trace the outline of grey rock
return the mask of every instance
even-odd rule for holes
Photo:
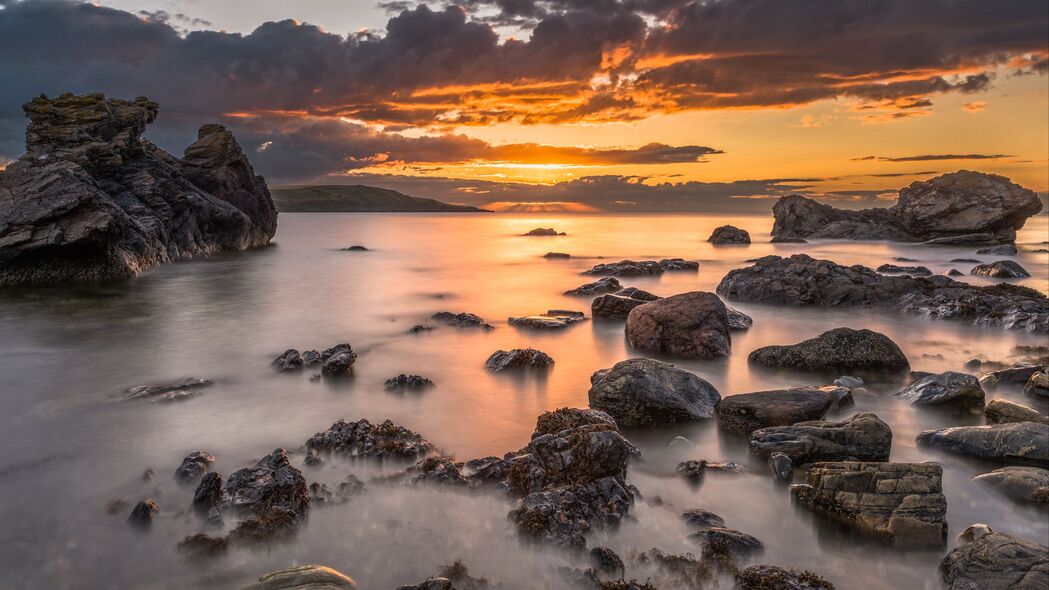
[[[1021,361],[1007,368],[993,371],[983,374],[980,378],[981,384],[986,388],[992,389],[1003,383],[1010,384],[1027,384],[1033,376],[1040,372],[1044,372],[1044,365]]]
[[[977,276],[982,276],[994,278],[1026,278],[1031,276],[1030,273],[1019,264],[1014,261],[1008,260],[978,265],[971,269],[970,274]]]
[[[867,330],[855,330],[847,328],[837,328],[796,344],[781,346],[768,346],[754,350],[747,359],[752,363],[772,367],[821,372],[859,372],[869,374],[898,373],[909,369],[909,362],[899,346],[883,334]]]
[[[792,425],[764,428],[751,433],[750,446],[753,453],[766,456],[777,453],[785,453],[793,462],[804,463],[819,461],[888,461],[892,437],[891,429],[873,413],[860,413],[840,422],[818,421],[799,422]]]
[[[627,317],[625,333],[629,344],[636,349],[667,353],[688,358],[713,358],[727,356],[731,349],[731,338],[729,334],[727,310],[723,302],[713,293],[689,292],[653,301],[634,308]]]
[[[721,428],[730,432],[749,434],[758,429],[776,426],[785,426],[801,422],[821,419],[838,400],[833,392],[816,388],[806,387],[791,389],[766,391],[733,395],[723,398],[716,408],[715,413]]]
[[[401,374],[396,377],[386,380],[383,388],[387,391],[395,392],[414,391],[423,391],[435,387],[434,381],[418,375],[409,375]]]
[[[302,355],[296,349],[289,349],[272,361],[271,365],[279,372],[294,372],[302,369],[304,365],[304,361]]]
[[[1018,251],[1015,245],[1010,243],[1011,244],[1002,244],[980,249],[976,251],[977,254],[988,255],[1016,255]]]
[[[1008,466],[975,476],[974,480],[989,485],[1015,501],[1045,504],[1049,503],[1049,470],[1036,467],[1018,466]]]
[[[514,326],[541,329],[557,329],[564,328],[572,324],[587,320],[583,312],[563,310],[549,310],[545,314],[541,314],[529,316],[512,316],[508,318],[508,323]]]
[[[221,477],[218,473],[212,472],[208,472],[202,477],[200,482],[194,493],[192,505],[195,511],[206,516],[213,508],[220,506],[223,502],[227,500],[223,487],[223,482]]]
[[[1001,399],[994,399],[987,403],[984,412],[987,422],[991,424],[1022,422],[1039,422],[1049,424],[1049,416],[1042,414],[1035,409],[1025,405]]]
[[[327,430],[315,434],[303,444],[305,449],[315,451],[321,455],[337,455],[347,458],[368,458],[409,460],[434,452],[434,446],[420,435],[402,426],[396,425],[388,419],[380,424],[374,424],[365,419],[354,422],[338,420]]]
[[[623,289],[621,284],[615,277],[607,276],[590,283],[587,283],[569,291],[564,292],[564,295],[571,296],[592,296],[615,292]]]
[[[609,294],[605,294],[595,298],[591,305],[592,316],[607,319],[626,319],[632,309],[646,303],[660,299],[660,297],[636,288],[628,288]]]
[[[713,230],[713,231],[706,241],[715,244],[748,244],[752,242],[750,236],[747,231],[731,225],[724,225]]]
[[[331,568],[319,565],[304,565],[269,573],[259,578],[257,582],[246,587],[242,590],[316,590],[353,589],[357,587],[355,582],[350,578]]]
[[[1029,395],[1034,395],[1044,397],[1049,397],[1049,375],[1043,370],[1032,374],[1025,385],[1023,392]]]
[[[715,528],[722,528],[726,525],[724,519],[718,515],[702,509],[692,509],[682,513],[682,519],[687,523],[700,529]]]
[[[834,380],[833,384],[851,389],[863,387],[865,383],[861,378],[853,376],[845,375]]]
[[[567,235],[563,232],[558,232],[552,228],[536,228],[531,230],[524,234],[526,236],[562,236]]]
[[[731,307],[726,306],[728,325],[728,329],[731,331],[745,331],[751,328],[753,324],[753,319],[742,312]]]
[[[175,472],[175,478],[179,483],[188,484],[192,484],[201,478],[209,469],[211,464],[216,460],[214,456],[202,451],[198,451],[186,456],[178,467]]]
[[[456,314],[451,312],[443,311],[434,314],[431,319],[443,322],[454,327],[469,328],[479,328],[487,330],[494,328],[485,322],[481,317],[474,314],[465,312]]]
[[[485,361],[485,368],[490,371],[495,372],[526,369],[537,370],[546,370],[554,364],[553,358],[543,352],[536,349],[529,348],[527,349],[497,350]]]
[[[970,407],[976,406],[983,407],[985,393],[977,378],[968,374],[950,371],[942,373],[929,375],[917,380],[895,395],[912,405],[923,406],[956,405]]]
[[[678,258],[673,259],[663,259],[659,261],[640,261],[624,260],[613,263],[605,263],[599,264],[584,272],[585,275],[609,276],[623,277],[628,276],[654,276],[673,271],[694,271],[699,269],[699,263]]]
[[[337,345],[322,352],[321,374],[325,377],[340,377],[352,375],[352,366],[357,358],[357,353],[353,351],[351,345],[347,343],[343,343]]]
[[[732,529],[720,527],[712,527],[690,534],[689,537],[700,544],[705,550],[710,550],[716,547],[716,552],[738,559],[746,558],[759,554],[764,551],[764,546],[759,540],[751,535]]]
[[[158,504],[152,499],[145,499],[137,503],[128,517],[128,522],[133,526],[143,528],[147,528],[152,525],[154,519],[159,510]]]
[[[269,455],[262,458],[252,467],[238,470],[229,475],[224,492],[229,496],[232,509],[238,513],[261,516],[275,507],[288,510],[300,520],[304,520],[308,512],[310,501],[305,479],[300,471],[289,463],[286,451],[278,448]]]
[[[876,269],[878,273],[891,274],[905,274],[913,276],[929,276],[933,274],[931,270],[924,266],[901,266],[890,264],[883,264]]]
[[[783,452],[773,452],[768,456],[767,465],[770,472],[777,481],[782,482],[790,482],[793,478],[793,461],[789,455]]]
[[[959,546],[946,555],[939,565],[940,578],[945,590],[1042,590],[1049,586],[1049,549],[1045,546],[1016,536],[989,531],[969,543]]]
[[[307,350],[302,353],[301,357],[305,366],[313,366],[322,363],[324,359],[322,355],[319,351],[315,350]]]
[[[1045,466],[1049,465],[1049,424],[1031,422],[1019,422],[981,426],[962,426],[936,430],[924,431],[917,436],[917,443],[939,448],[949,452],[983,459],[1035,464]]]
[[[619,362],[614,367],[596,372],[591,378],[592,385],[588,393],[590,407],[608,413],[620,426],[641,426],[670,424],[713,417],[715,405],[722,399],[719,392],[710,384],[692,373],[677,368],[672,365],[649,359],[637,358]]]

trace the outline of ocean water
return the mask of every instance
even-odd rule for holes
[[[798,253],[872,267],[906,256],[940,274],[954,257],[973,257],[973,249],[886,243],[768,244],[771,217],[573,215],[283,214],[272,247],[167,265],[116,284],[0,291],[0,588],[239,588],[268,571],[306,563],[324,563],[354,578],[361,588],[388,588],[421,581],[457,558],[504,589],[562,587],[556,566],[586,566],[582,557],[521,544],[505,516],[513,503],[495,494],[387,485],[372,480],[398,467],[330,461],[320,470],[304,470],[308,481],[336,482],[352,471],[367,482],[367,492],[338,507],[316,506],[294,542],[254,549],[238,548],[213,561],[191,561],[175,550],[179,539],[207,529],[188,509],[194,488],[177,485],[171,475],[186,453],[204,449],[217,457],[214,469],[224,477],[280,447],[296,452],[306,439],[341,418],[393,421],[415,430],[460,460],[514,451],[528,442],[537,414],[561,407],[586,407],[590,373],[641,353],[627,347],[621,322],[587,321],[562,331],[540,332],[507,326],[506,317],[558,309],[589,311],[589,298],[565,298],[561,293],[593,279],[579,274],[599,261],[676,257],[701,261],[699,273],[668,273],[658,278],[628,278],[621,281],[662,295],[714,289],[726,272],[762,255]],[[1049,514],[1013,503],[969,478],[996,467],[915,447],[914,436],[924,429],[983,422],[981,416],[910,408],[892,396],[891,388],[856,397],[856,406],[830,415],[833,419],[872,410],[893,428],[893,461],[937,461],[943,465],[951,541],[942,549],[916,551],[889,547],[854,537],[791,503],[786,487],[776,485],[740,439],[720,436],[713,421],[624,432],[644,453],[627,474],[643,495],[620,528],[593,534],[589,545],[605,544],[625,556],[654,547],[674,553],[699,552],[679,514],[689,508],[704,508],[763,541],[767,550],[755,562],[814,570],[841,588],[938,588],[936,566],[959,532],[974,521],[1042,542],[1049,538]],[[1016,361],[1019,346],[1048,345],[1046,336],[928,319],[881,310],[799,309],[733,303],[755,319],[752,330],[733,334],[732,356],[712,361],[666,360],[702,376],[726,395],[824,382],[823,377],[750,368],[746,355],[761,345],[793,343],[839,326],[876,329],[898,342],[917,371],[961,370],[967,358]],[[276,375],[269,362],[287,348],[321,349],[346,341],[360,353],[354,377],[336,382],[308,380],[311,373]],[[113,402],[109,394],[135,384],[169,382],[190,375],[217,382],[200,396],[181,403]],[[491,351],[532,346],[552,355],[557,365],[544,375],[490,375],[482,366]],[[1049,292],[1049,254],[1035,252],[1049,236],[1046,216],[1033,218],[1017,240],[1024,252],[1015,258],[1034,275],[1018,283]],[[708,476],[698,488],[672,476],[676,463],[689,458],[738,461],[752,468],[742,475]],[[496,328],[485,332],[437,325],[428,317],[442,310],[477,312]],[[438,387],[422,394],[395,395],[383,391],[383,381],[402,372],[433,378]],[[138,533],[125,523],[131,504],[154,497],[161,509],[152,530]],[[704,241],[714,227],[730,222],[750,231],[755,244],[714,247]],[[1046,408],[1013,387],[988,394]],[[521,237],[533,227],[555,227],[567,237]],[[696,443],[690,450],[666,447],[679,434]],[[104,509],[115,498],[130,504],[114,515]],[[406,334],[409,326],[435,324],[430,333]],[[571,253],[569,260],[543,259],[548,251]],[[367,245],[369,252],[340,251],[353,244]],[[140,478],[146,468],[157,470],[151,482]],[[628,569],[628,577],[645,578],[648,572]]]

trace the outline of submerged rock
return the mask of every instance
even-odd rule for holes
[[[128,517],[128,522],[133,526],[143,528],[147,528],[151,526],[156,515],[159,511],[159,507],[155,500],[151,499],[145,499],[137,503]]]
[[[717,292],[728,299],[756,303],[835,307],[881,307],[932,318],[965,320],[971,323],[1049,333],[1049,298],[1033,289],[1005,284],[979,287],[937,276],[927,278],[883,275],[863,266],[842,266],[830,261],[813,259],[803,253],[786,258],[769,256],[759,259],[753,266],[730,271],[718,286]]]
[[[435,385],[433,381],[427,378],[417,375],[409,375],[401,374],[396,377],[386,380],[383,388],[387,391],[397,392],[410,391],[421,391],[433,388]]]
[[[718,553],[735,558],[746,558],[763,552],[764,546],[759,540],[751,535],[732,529],[721,527],[710,527],[689,535],[689,538],[697,542],[707,551],[712,550],[715,546]]]
[[[499,372],[509,370],[527,369],[542,370],[551,367],[554,363],[553,358],[543,352],[536,349],[529,348],[525,349],[499,350],[491,354],[484,364],[486,369],[493,372]]]
[[[218,473],[212,472],[208,472],[202,477],[200,482],[194,493],[192,504],[193,509],[201,515],[207,516],[212,509],[218,507],[228,500],[224,490],[222,478]]]
[[[269,573],[259,578],[257,582],[246,587],[242,590],[306,590],[353,589],[357,587],[355,582],[350,578],[331,568],[319,565],[304,565]]]
[[[905,274],[913,276],[929,276],[933,274],[931,270],[924,266],[901,266],[890,264],[883,264],[876,269],[878,273],[891,274]]]
[[[197,395],[199,390],[213,385],[213,381],[200,378],[186,378],[173,383],[160,385],[140,385],[131,387],[116,393],[112,397],[120,401],[139,401],[144,400],[156,402],[179,401]]]
[[[362,245],[353,245],[342,249],[343,251],[360,252],[365,252],[370,251],[368,248]]]
[[[984,248],[982,248],[976,251],[977,254],[986,255],[1014,255],[1018,254],[1018,250],[1014,244],[1010,243],[1008,244],[1002,244]],[[979,262],[978,260],[973,262]]]
[[[339,419],[327,430],[314,435],[303,444],[305,448],[324,455],[338,455],[350,459],[365,457],[382,459],[386,458],[408,460],[433,452],[435,447],[420,435],[389,420],[376,425],[365,419],[354,422],[349,422]]]
[[[990,485],[1014,501],[1045,504],[1049,503],[1049,470],[1036,467],[1018,466],[1008,466],[975,476],[973,480]]]
[[[987,403],[984,412],[988,423],[992,424],[1003,423],[1028,422],[1039,422],[1049,424],[1049,416],[1042,414],[1033,408],[1025,405],[1001,399],[994,399]]]
[[[977,378],[968,374],[948,371],[943,373],[925,376],[915,381],[895,395],[912,405],[921,406],[958,405],[969,407],[974,406],[983,407],[985,393]]]
[[[723,302],[715,294],[702,292],[689,292],[653,301],[634,308],[627,317],[625,333],[629,344],[636,349],[667,353],[688,358],[713,358],[727,356],[731,349],[731,338],[729,334],[727,310]]]
[[[228,548],[228,544],[224,538],[211,536],[201,533],[186,537],[178,543],[177,548],[179,552],[185,554],[194,559],[203,559],[216,557],[225,554]]]
[[[1028,383],[1031,378],[1038,373],[1044,371],[1044,366],[1039,364],[1034,364],[1023,361],[1014,364],[1010,367],[993,371],[986,373],[980,377],[980,383],[986,388],[992,389],[1003,383],[1023,384]]]
[[[364,492],[365,484],[358,478],[354,475],[350,474],[333,489],[327,485],[316,482],[310,484],[308,488],[310,496],[312,502],[322,505],[338,505],[346,503],[355,496]]]
[[[883,334],[864,329],[837,328],[823,333],[816,337],[791,345],[768,346],[757,349],[750,353],[748,359],[751,363],[772,367],[821,372],[882,374],[903,372],[910,368],[908,360],[897,344]]]
[[[549,310],[545,314],[541,314],[529,316],[512,316],[508,318],[508,323],[515,326],[542,329],[557,329],[564,328],[572,324],[587,320],[583,312],[563,310]]]
[[[275,508],[287,510],[300,520],[305,519],[310,502],[305,479],[300,471],[289,463],[288,457],[284,449],[277,448],[269,455],[259,460],[253,467],[238,470],[229,475],[224,492],[229,496],[232,509],[239,513],[260,516]]]
[[[744,313],[731,307],[726,306],[727,317],[728,321],[728,329],[731,331],[745,331],[751,328],[753,324],[753,320],[751,317]]]
[[[982,276],[994,278],[1026,278],[1031,276],[1030,273],[1019,264],[1014,261],[1008,260],[978,265],[971,269],[970,274],[976,276]]]
[[[780,482],[790,482],[793,478],[793,461],[790,456],[783,452],[773,452],[768,456],[767,465],[768,469],[775,479]]]
[[[564,295],[571,296],[592,296],[619,291],[623,288],[620,282],[615,277],[607,276],[593,282],[582,285],[574,289],[564,292]]]
[[[940,578],[945,590],[1041,590],[1049,586],[1049,547],[1016,536],[993,532],[986,526],[986,531],[967,543],[956,548],[946,555],[939,565]]]
[[[726,473],[741,473],[745,471],[744,467],[738,463],[701,460],[689,460],[679,463],[674,471],[678,476],[693,480],[702,480],[708,470]]]
[[[758,429],[776,426],[786,426],[801,422],[821,419],[838,400],[834,392],[824,389],[806,387],[791,389],[766,391],[733,395],[723,398],[716,408],[715,413],[721,428],[731,432],[749,434]]]
[[[748,244],[752,242],[750,236],[747,231],[731,225],[724,225],[713,230],[713,231],[706,241],[715,244]]]
[[[159,106],[143,97],[130,100],[107,98],[103,94],[64,95],[52,99],[42,95],[22,106],[29,121],[26,137],[27,152],[0,173],[0,285],[33,284],[78,280],[103,280],[131,277],[152,266],[172,260],[226,250],[239,250],[267,245],[275,233],[277,214],[264,180],[256,174],[232,134],[219,124],[203,125],[181,161],[140,136],[156,118]]]
[[[711,512],[701,509],[692,509],[682,513],[682,519],[687,523],[700,529],[715,528],[715,527],[722,528],[726,525],[723,518]]]
[[[924,431],[917,436],[917,443],[936,447],[952,453],[966,455],[984,459],[1049,465],[1049,424],[1030,422],[1018,422],[980,426],[962,426],[936,430]]]
[[[455,314],[451,312],[444,311],[433,314],[432,319],[443,322],[453,327],[470,328],[481,328],[487,330],[494,328],[485,322],[480,316],[470,313],[463,313]]]
[[[775,222],[772,232],[773,240],[809,238],[864,240],[937,241],[942,244],[945,238],[956,241],[964,235],[964,242],[1013,241],[1028,217],[1038,214],[1042,209],[1042,203],[1034,192],[1013,183],[1005,177],[964,170],[936,177],[928,181],[917,181],[900,191],[899,198],[895,206],[857,211],[841,210],[800,195],[781,197],[773,207]]]
[[[591,562],[597,571],[605,574],[622,576],[625,572],[625,566],[623,560],[612,549],[605,547],[593,547],[589,553]]]
[[[892,434],[891,429],[873,413],[861,413],[839,422],[815,421],[799,422],[791,425],[766,428],[754,431],[751,435],[750,447],[753,452],[765,456],[782,452],[794,462],[805,463],[820,461],[869,461],[882,462],[888,460],[891,446]]]
[[[589,407],[609,413],[620,426],[631,426],[664,425],[712,417],[715,405],[722,399],[719,392],[710,384],[692,373],[655,360],[640,358],[621,361],[611,368],[595,372],[591,378],[592,385],[588,393]]]
[[[945,542],[947,533],[946,500],[942,492],[942,467],[932,463],[890,463],[833,462],[815,464],[808,470],[807,483],[791,485],[790,491],[794,499],[819,513],[840,521],[861,532],[898,544],[939,546]]]
[[[568,234],[562,232],[558,232],[552,228],[536,228],[531,230],[524,234],[526,236],[563,236]]]
[[[555,252],[548,252],[542,257],[548,259],[570,259],[571,255],[567,253]]]
[[[198,451],[186,456],[178,467],[175,472],[175,478],[179,483],[186,484],[192,484],[201,478],[209,469],[211,464],[216,460],[214,456],[202,451]]]

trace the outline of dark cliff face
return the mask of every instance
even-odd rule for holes
[[[920,182],[915,182],[900,191],[898,202],[892,207],[854,211],[838,209],[799,195],[782,196],[773,208],[775,219],[772,237],[781,240],[807,238],[915,241],[938,240],[957,238],[973,243],[1011,242],[1028,217],[1038,214],[1043,206],[1034,192],[1020,186],[1001,176],[963,170]]]
[[[267,245],[275,232],[277,215],[264,180],[256,174],[231,133],[220,125],[204,125],[181,161],[140,136],[157,115],[159,105],[144,98],[126,100],[107,98],[100,94],[77,96],[66,94],[54,99],[38,96],[23,107],[29,119],[26,154],[0,174],[0,285],[34,284],[78,280],[100,280],[132,276],[156,264],[191,256]]]

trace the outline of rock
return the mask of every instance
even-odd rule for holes
[[[185,538],[176,546],[179,552],[187,555],[191,558],[198,559],[210,558],[225,554],[229,546],[223,537],[214,537],[200,533]]]
[[[424,332],[429,332],[433,330],[432,326],[417,324],[410,328],[407,332],[410,334],[416,334]]]
[[[1026,278],[1031,276],[1030,273],[1019,264],[1014,261],[1008,260],[978,265],[971,269],[970,274],[977,276],[982,276],[994,278]]]
[[[257,582],[246,587],[242,590],[324,590],[341,588],[346,589],[353,589],[357,587],[355,582],[350,578],[331,568],[319,565],[304,565],[269,573],[259,578]]]
[[[731,225],[725,225],[716,228],[706,241],[715,244],[747,244],[751,243],[750,235],[747,231]]]
[[[863,387],[865,383],[862,378],[846,375],[835,379],[833,383],[835,385],[852,389]]]
[[[289,463],[287,454],[283,449],[277,448],[269,455],[259,460],[253,467],[241,469],[231,473],[226,483],[225,492],[229,496],[232,509],[240,514],[263,516],[276,507],[290,512],[299,522],[306,518],[310,502],[305,479],[300,471]]]
[[[589,553],[591,562],[597,571],[613,576],[622,576],[625,572],[625,566],[623,561],[613,550],[606,547],[596,547],[591,549]]]
[[[633,308],[662,298],[646,291],[634,288],[626,288],[611,294],[602,295],[594,299],[591,306],[592,316],[607,319],[626,319]]]
[[[536,228],[531,230],[524,234],[526,236],[562,236],[567,235],[563,232],[558,232],[552,228]]]
[[[584,272],[585,275],[609,276],[655,276],[671,271],[697,271],[700,263],[693,261],[688,261],[678,258],[656,261],[640,261],[624,260],[613,263],[605,263],[599,264]]]
[[[770,454],[767,461],[767,465],[770,472],[777,481],[782,482],[790,482],[793,478],[793,461],[790,456],[783,452],[776,451]]]
[[[370,251],[367,247],[360,245],[354,245],[343,249],[343,251],[361,252],[365,252]]]
[[[923,406],[958,405],[968,407],[983,406],[985,393],[977,378],[969,374],[947,371],[947,372],[925,376],[915,381],[895,395],[912,405]]]
[[[1019,252],[1014,244],[1002,244],[994,246],[980,249],[976,251],[977,254],[988,255],[1015,255]]]
[[[186,456],[175,472],[175,478],[179,483],[186,484],[192,484],[201,478],[208,470],[211,464],[215,461],[215,457],[203,451],[198,451]]]
[[[753,324],[753,319],[749,316],[740,311],[730,307],[726,306],[727,317],[728,321],[728,329],[731,331],[745,331],[751,328]]]
[[[793,462],[806,463],[821,461],[888,461],[892,437],[891,429],[873,413],[860,413],[840,422],[814,421],[799,422],[792,425],[765,428],[752,432],[750,442],[751,451],[764,456],[779,453],[787,455]]]
[[[1049,297],[1032,289],[1013,285],[973,286],[941,276],[924,278],[920,277],[882,275],[859,265],[847,267],[824,260],[816,260],[802,253],[786,258],[770,256],[759,259],[753,266],[730,271],[719,284],[716,292],[730,300],[756,303],[835,307],[878,307],[940,319],[965,320],[976,324],[1049,333]]]
[[[316,350],[307,350],[302,353],[302,358],[304,366],[311,366],[316,365],[322,363],[324,359],[322,353]]]
[[[628,511],[635,497],[620,478],[606,477],[588,484],[568,485],[543,490],[532,493],[519,500],[517,505],[508,516],[517,526],[519,533],[526,538],[563,547],[585,548],[585,534],[596,526],[616,526]]]
[[[996,244],[1000,238],[989,232],[978,232],[972,233],[941,237],[929,239],[923,242],[923,245],[948,246],[974,246],[990,244]]]
[[[713,358],[726,356],[730,353],[731,345],[726,307],[715,294],[702,292],[689,292],[653,301],[634,308],[627,317],[625,333],[629,344],[634,348],[672,354],[688,358]]]
[[[311,502],[323,505],[337,505],[346,503],[353,497],[363,492],[365,488],[365,484],[358,478],[354,475],[350,474],[332,490],[328,485],[315,482],[308,486]]]
[[[668,448],[690,448],[694,447],[694,443],[687,438],[682,436],[676,436],[668,442],[667,445]]]
[[[369,458],[410,460],[435,451],[434,446],[420,435],[389,420],[376,425],[365,419],[354,422],[349,422],[339,419],[327,430],[315,434],[303,444],[306,449],[315,451],[321,455],[338,455],[350,459],[367,457]]]
[[[666,272],[681,271],[698,271],[699,267],[699,263],[695,261],[689,261],[679,258],[675,258],[671,259],[663,259],[658,262],[659,266]]]
[[[113,515],[124,511],[130,503],[124,499],[116,498],[106,502],[104,509],[107,514]]]
[[[868,330],[855,330],[848,328],[838,328],[823,333],[816,337],[791,345],[762,347],[751,352],[748,358],[749,362],[765,366],[817,372],[855,372],[871,374],[898,373],[909,370],[910,364],[902,351],[888,336]]]
[[[571,257],[569,253],[551,252],[547,252],[543,257],[547,259],[568,259]]]
[[[1011,535],[993,532],[989,532],[978,537],[970,543],[959,546],[946,555],[939,565],[940,578],[945,590],[1041,590],[1049,586],[1049,550],[1046,546]]]
[[[836,396],[832,392],[816,388],[807,387],[791,389],[766,391],[733,395],[723,398],[716,408],[715,413],[721,428],[731,432],[749,434],[758,429],[776,426],[786,426],[801,422],[821,419],[836,402]]]
[[[386,380],[383,388],[387,391],[397,392],[412,391],[421,391],[433,388],[435,385],[433,381],[427,378],[417,375],[409,375],[401,374],[396,377]]]
[[[353,351],[351,345],[347,343],[342,343],[325,350],[321,354],[322,361],[321,374],[326,377],[340,377],[352,375],[352,366],[357,358],[357,353]]]
[[[834,585],[808,570],[800,572],[771,565],[753,565],[740,570],[737,575],[737,590],[834,590]]]
[[[595,372],[591,378],[592,385],[588,393],[589,407],[609,413],[620,426],[643,426],[671,424],[713,417],[715,405],[722,399],[719,392],[710,384],[692,373],[677,368],[672,365],[649,359],[637,358],[619,362],[614,367]]]
[[[272,361],[271,365],[279,372],[291,372],[301,370],[304,365],[304,361],[299,351],[293,349],[289,349]]]
[[[564,292],[564,295],[571,296],[593,296],[608,293],[612,293],[623,289],[621,284],[615,277],[607,276],[599,279],[593,282],[582,285],[574,289]]]
[[[1042,203],[1034,192],[1014,184],[1005,177],[962,170],[922,182],[918,181],[901,190],[896,204],[892,207],[857,211],[841,210],[799,195],[782,196],[773,207],[775,222],[772,232],[773,240],[809,238],[867,240],[932,241],[936,243],[956,243],[960,237],[966,243],[993,241],[1012,241],[1029,216],[1038,214],[1042,209]]]
[[[219,506],[228,500],[225,495],[221,476],[217,473],[213,472],[208,472],[202,477],[200,482],[194,493],[192,502],[192,506],[196,512],[205,516],[214,508]]]
[[[840,521],[861,532],[898,544],[939,546],[945,542],[947,533],[946,500],[942,492],[942,467],[932,463],[893,463],[832,462],[813,464],[809,470],[806,484],[791,485],[791,494],[794,499],[819,513]]]
[[[422,459],[407,471],[408,480],[413,483],[422,483],[448,485],[467,485],[468,481],[461,471],[465,467],[463,462],[457,463],[449,457],[434,456]]]
[[[101,94],[74,95],[64,94],[52,100],[42,95],[22,106],[29,121],[26,137],[27,152],[0,172],[0,285],[35,284],[77,280],[104,280],[131,277],[156,264],[226,250],[239,250],[267,245],[275,232],[277,214],[263,179],[255,174],[232,134],[220,125],[204,125],[181,161],[141,137],[147,125],[155,120],[159,105],[142,97],[132,100],[108,99]]]
[[[554,364],[553,358],[539,350],[530,348],[526,349],[498,350],[490,355],[485,364],[486,369],[493,372],[498,372],[509,370],[529,369],[542,370],[549,368]]]
[[[944,275],[947,276],[951,277],[956,276],[964,276],[964,273],[954,268],[952,268],[947,271],[945,271]]]
[[[410,585],[403,585],[396,588],[396,590],[456,590],[456,589],[451,580],[441,577],[432,577],[418,584]]]
[[[917,436],[917,443],[936,447],[952,453],[993,460],[1049,465],[1049,424],[1031,422],[1019,422],[981,426],[962,426],[936,430],[924,431]]]
[[[304,465],[314,467],[324,464],[324,459],[320,455],[316,449],[307,449],[303,463]]]
[[[970,258],[955,258],[957,259],[952,259],[948,262],[955,263],[967,263],[978,264],[982,262],[981,260]]]
[[[186,378],[173,383],[160,385],[140,385],[131,387],[116,393],[112,397],[120,401],[136,401],[145,400],[157,402],[171,401],[185,399],[196,395],[198,390],[214,385],[211,380],[199,378]]]
[[[542,329],[558,329],[563,328],[575,323],[585,321],[586,318],[583,312],[562,310],[550,310],[545,313],[531,316],[512,316],[508,318],[508,323],[515,326]]]
[[[716,549],[716,553],[730,556],[739,559],[746,558],[763,552],[764,546],[758,539],[748,534],[732,529],[720,527],[712,527],[690,534],[689,537],[699,543],[707,551]]]
[[[987,403],[984,412],[988,423],[993,424],[1025,422],[1039,422],[1049,424],[1049,417],[1028,406],[1002,399],[994,399]]]
[[[997,387],[1000,383],[1008,383],[1019,384],[1028,383],[1033,376],[1038,373],[1044,371],[1044,365],[1034,364],[1027,362],[1019,362],[1007,368],[988,372],[981,376],[979,380],[984,387],[992,389]]]
[[[682,513],[682,518],[687,523],[701,529],[714,528],[722,528],[726,525],[724,519],[716,514],[702,509],[692,509]]]
[[[1029,395],[1035,395],[1043,397],[1049,397],[1049,376],[1044,370],[1033,373],[1025,385],[1023,392]]]
[[[990,485],[1014,501],[1046,504],[1049,503],[1049,470],[1036,467],[1010,466],[997,469],[990,472],[975,476],[974,480]]]
[[[143,528],[147,528],[151,526],[156,515],[159,511],[159,507],[155,500],[151,499],[145,499],[137,503],[128,517],[128,522],[133,526]]]
[[[688,460],[678,464],[675,471],[678,476],[688,479],[698,480],[704,477],[707,470],[718,471],[728,473],[741,473],[745,471],[744,467],[737,463],[700,460]]]
[[[434,314],[431,319],[443,322],[454,327],[469,328],[481,328],[487,330],[494,328],[485,322],[481,317],[471,313],[462,313],[456,314],[445,311]]]
[[[933,274],[931,270],[924,266],[901,266],[890,264],[883,264],[876,269],[878,273],[893,274],[905,274],[913,276],[929,276]]]

